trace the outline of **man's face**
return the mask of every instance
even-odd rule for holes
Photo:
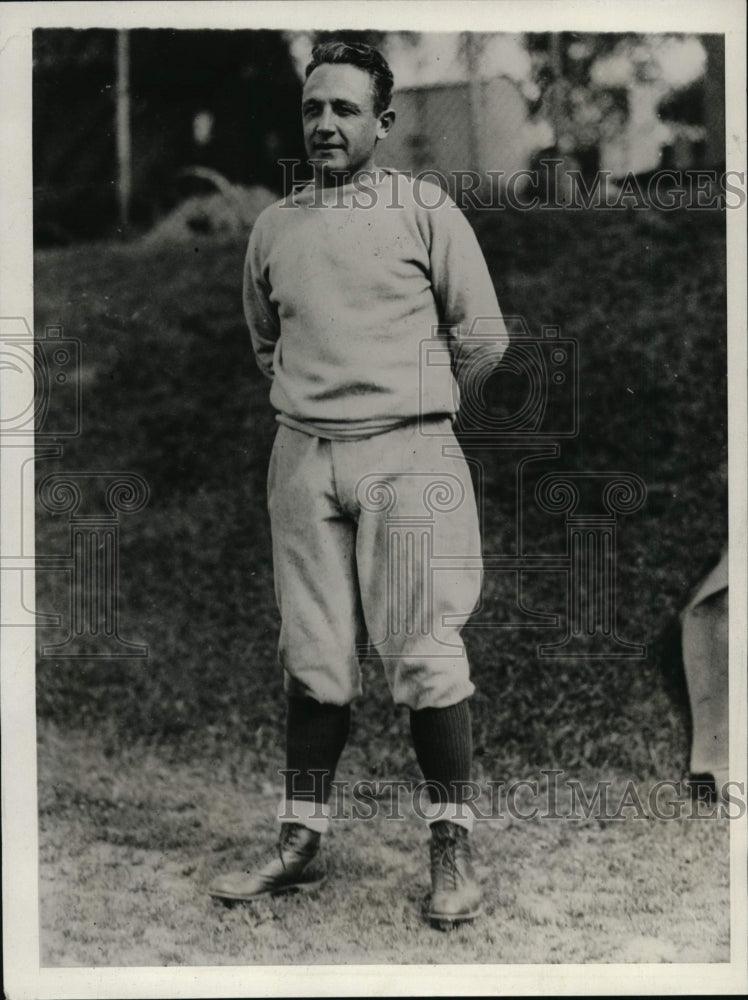
[[[305,146],[308,157],[315,162],[315,170],[324,174],[351,174],[374,167],[374,152],[377,140],[387,134],[389,126],[374,111],[372,78],[367,71],[348,64],[322,64],[314,69],[305,83],[302,100],[302,114]]]

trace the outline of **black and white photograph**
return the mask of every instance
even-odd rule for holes
[[[738,993],[748,990],[746,731],[746,15],[741,3],[478,0],[373,2],[10,3],[1,25],[0,419],[5,993],[9,998]]]

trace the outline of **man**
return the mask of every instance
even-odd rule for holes
[[[381,54],[370,46],[332,42],[315,47],[301,98],[305,146],[315,173],[311,184],[262,213],[249,239],[243,301],[258,365],[272,381],[270,396],[280,425],[271,456],[268,487],[276,593],[282,620],[279,649],[288,700],[284,802],[277,855],[261,868],[216,879],[209,891],[217,899],[240,900],[317,883],[312,862],[328,823],[326,807],[334,774],[350,728],[350,704],[361,691],[358,651],[368,639],[381,656],[395,703],[408,705],[414,747],[432,799],[430,920],[440,924],[472,919],[480,912],[480,890],[473,873],[469,838],[472,816],[463,803],[472,757],[469,699],[474,690],[459,630],[478,603],[481,575],[479,530],[470,474],[451,430],[457,407],[454,376],[449,364],[423,365],[423,344],[440,347],[457,374],[496,365],[507,337],[485,262],[469,224],[441,189],[375,166],[375,151],[394,125],[391,71]],[[490,338],[470,336],[478,319]]]

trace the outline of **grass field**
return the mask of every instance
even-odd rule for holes
[[[274,840],[277,797],[272,768],[260,773],[237,751],[190,763],[140,745],[107,757],[95,736],[45,731],[39,759],[44,777],[40,802],[43,965],[237,965],[333,963],[692,963],[729,961],[729,820],[704,807],[693,816],[688,805],[681,820],[635,819],[631,809],[624,820],[517,820],[505,810],[503,818],[477,823],[474,835],[478,876],[485,892],[484,916],[474,924],[446,933],[430,927],[420,915],[428,894],[428,844],[424,826],[403,807],[404,821],[335,819],[323,853],[328,878],[314,893],[265,900],[229,908],[208,898],[204,888],[215,875],[260,860]],[[366,763],[356,752],[347,759],[340,776],[351,781]],[[568,815],[568,803],[556,806],[560,815]],[[516,812],[530,813],[529,801]]]
[[[120,521],[121,635],[150,649],[146,660],[38,660],[43,947],[49,964],[177,964],[286,961],[686,961],[724,961],[727,956],[727,833],[725,821],[573,825],[538,822],[480,826],[477,839],[489,905],[484,924],[446,937],[421,925],[418,900],[426,890],[425,837],[417,825],[343,824],[331,837],[331,880],[317,897],[229,910],[214,907],[201,891],[211,875],[252,855],[273,835],[274,772],[280,762],[284,706],[275,654],[276,628],[264,479],[274,427],[265,384],[254,365],[240,306],[241,244],[201,242],[176,248],[102,245],[38,251],[35,272],[36,328],[55,323],[83,342],[83,434],[65,445],[64,459],[39,461],[38,476],[57,470],[135,472],[149,483],[148,507]],[[483,780],[533,777],[541,767],[558,767],[583,781],[679,779],[686,773],[689,733],[683,680],[671,637],[678,610],[726,540],[726,413],[724,216],[711,212],[487,214],[474,220],[506,314],[523,316],[533,334],[552,323],[580,344],[580,434],[540,471],[633,471],[647,486],[647,504],[618,523],[618,632],[628,641],[647,644],[644,660],[541,660],[536,646],[560,636],[536,628],[478,629],[466,632],[478,693],[473,701],[477,775]],[[403,711],[392,709],[379,666],[370,661],[344,767],[349,777],[418,777]],[[513,540],[515,455],[479,447],[467,450],[484,468],[484,551],[507,552]],[[564,523],[527,506],[524,530],[534,552],[560,552]],[[549,573],[526,580],[525,602],[536,611],[559,612],[559,576]],[[38,511],[37,552],[63,552],[67,544],[68,520]],[[38,608],[64,613],[68,597],[64,573],[38,573]],[[487,608],[511,608],[510,578],[487,575]],[[44,629],[39,642],[61,641],[61,630]]]

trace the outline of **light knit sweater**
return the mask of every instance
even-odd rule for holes
[[[273,381],[270,398],[280,421],[317,436],[337,438],[370,436],[414,418],[456,414],[460,402],[455,376],[496,366],[507,344],[507,335],[488,270],[472,228],[442,188],[381,168],[355,183],[334,190],[308,187],[267,208],[258,218],[249,240],[244,279],[244,307],[259,368]]]

